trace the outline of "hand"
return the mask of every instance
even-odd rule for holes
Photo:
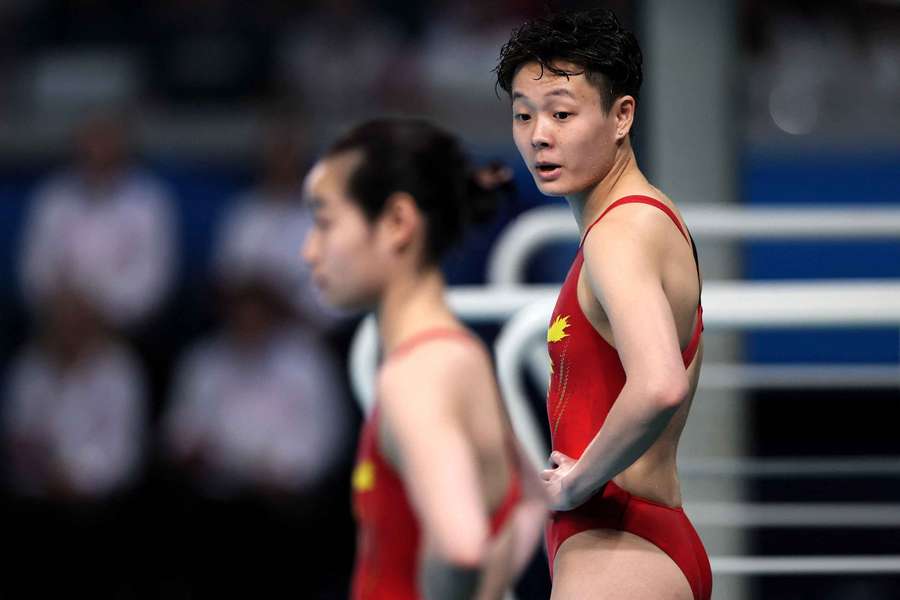
[[[554,511],[564,511],[572,509],[583,503],[584,499],[578,500],[572,496],[572,483],[570,474],[578,461],[558,451],[553,451],[550,456],[550,461],[555,467],[540,472],[540,477],[544,484],[544,490],[548,497],[550,509]]]

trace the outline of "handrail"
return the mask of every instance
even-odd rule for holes
[[[900,283],[884,281],[770,282],[708,281],[704,288],[704,321],[708,329],[758,328],[763,327],[796,328],[830,326],[900,326]],[[556,286],[516,286],[507,288],[461,287],[449,290],[448,297],[451,306],[462,319],[472,322],[507,321],[496,342],[498,376],[513,424],[536,465],[542,464],[546,453],[539,429],[525,399],[526,395],[517,369],[528,348],[543,336],[550,318],[558,290]],[[351,349],[351,383],[366,413],[372,404],[372,380],[377,361],[378,345],[374,321],[370,318],[359,327]]]
[[[850,208],[841,208],[802,206],[742,206],[726,207],[706,205],[687,205],[682,208],[682,214],[692,233],[698,241],[721,239],[851,239],[900,238],[900,210],[874,205],[861,205]],[[578,240],[578,229],[569,208],[550,206],[535,208],[524,213],[508,225],[495,243],[488,259],[487,280],[490,285],[514,285],[522,283],[527,262],[537,248],[553,242]]]
[[[873,478],[900,478],[900,458],[888,456],[854,456],[850,457],[755,458],[692,458],[679,460],[679,475],[685,478],[717,478],[724,477],[786,479]]]
[[[716,502],[685,502],[685,510],[696,525],[704,527],[722,527],[737,528],[760,527],[795,528],[871,528],[900,527],[900,504],[872,503],[841,503],[797,502],[788,503]]]
[[[704,390],[716,389],[733,391],[754,390],[823,389],[861,389],[900,388],[900,364],[892,363],[827,363],[751,364],[731,362],[713,362],[709,359],[703,363],[703,373],[697,389]],[[525,368],[535,382],[542,383],[549,379],[549,367],[545,348],[537,344],[525,358]]]
[[[704,289],[704,320],[708,329],[777,327],[782,328],[872,326],[900,326],[900,283],[883,281],[759,282],[708,281]],[[471,287],[449,289],[448,298],[451,306],[462,319],[471,322],[507,321],[496,341],[497,365],[504,398],[516,432],[537,467],[547,455],[543,437],[526,400],[518,369],[533,344],[542,342],[558,290],[557,286],[513,286],[497,288]],[[882,504],[740,503],[688,502],[687,507],[700,526],[731,526],[828,527],[832,526],[867,527],[900,525],[900,505]],[[825,477],[900,476],[900,465],[889,457],[853,458],[765,459],[696,459],[682,461],[680,470],[685,477],[733,476],[748,477]],[[719,575],[900,574],[900,556],[804,556],[800,557],[712,556],[712,571]],[[377,328],[371,316],[360,325],[351,347],[351,379],[359,401],[367,413],[372,403],[372,381],[378,354]],[[890,372],[878,370],[890,384]]]
[[[713,573],[719,575],[769,575],[862,574],[879,575],[900,573],[900,556],[887,555],[879,556],[855,555],[857,556],[714,556],[710,560]]]

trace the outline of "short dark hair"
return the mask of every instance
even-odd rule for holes
[[[456,137],[424,119],[395,117],[370,120],[354,127],[338,139],[325,153],[326,158],[353,151],[361,153],[361,159],[348,178],[346,194],[361,207],[368,220],[373,221],[382,214],[389,196],[397,191],[411,194],[425,219],[426,233],[424,264],[436,264],[453,244],[459,241],[468,224],[485,222],[493,217],[504,194],[510,191],[505,181],[494,185],[485,185],[477,170],[473,169]]]
[[[502,47],[498,64],[494,71],[497,75],[497,85],[510,95],[514,76],[521,66],[530,62],[538,62],[542,69],[560,76],[569,76],[584,73],[587,79],[600,90],[605,111],[609,111],[616,99],[625,95],[632,95],[637,101],[642,81],[642,53],[635,35],[623,27],[611,9],[592,9],[578,12],[558,12],[534,19],[514,30],[508,42]],[[554,61],[568,61],[584,70],[573,72],[554,67]]]

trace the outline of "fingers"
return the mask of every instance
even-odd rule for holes
[[[551,462],[557,465],[561,465],[573,461],[573,459],[563,453],[559,451],[553,451],[549,457]]]

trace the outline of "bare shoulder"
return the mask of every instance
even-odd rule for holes
[[[653,206],[635,203],[620,206],[609,212],[591,231],[584,243],[585,259],[591,263],[594,256],[608,258],[638,251],[657,254],[664,251],[672,233],[680,237],[671,220],[665,213]]]
[[[377,387],[378,398],[387,412],[401,403],[406,410],[411,405],[426,405],[434,410],[452,409],[467,381],[471,381],[473,377],[482,377],[489,365],[485,350],[474,340],[450,338],[433,340],[416,348],[411,353],[389,360],[379,372]]]

